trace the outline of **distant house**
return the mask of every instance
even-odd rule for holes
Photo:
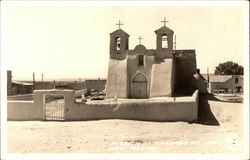
[[[207,85],[209,94],[210,93],[243,93],[243,76],[239,75],[216,75],[212,74],[206,75],[208,74],[202,74],[202,75],[206,80]]]
[[[22,94],[29,94],[33,92],[33,87],[34,87],[33,83],[24,82],[16,81],[12,81],[12,85],[13,95]]]

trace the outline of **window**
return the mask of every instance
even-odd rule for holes
[[[235,83],[238,83],[238,78],[235,78]]]
[[[139,55],[138,58],[138,66],[143,66],[144,64],[144,56],[143,55]]]
[[[116,45],[115,49],[119,51],[121,46],[121,39],[122,38],[118,37],[116,39]]]
[[[162,41],[162,48],[168,48],[168,40],[167,35],[163,34],[161,39]]]

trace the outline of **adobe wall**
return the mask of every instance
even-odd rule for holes
[[[86,90],[78,90],[74,92],[74,96],[75,98],[80,97],[82,97],[83,93],[85,96],[87,92]]]
[[[17,101],[18,100],[22,101],[20,100],[25,101],[29,101],[33,100],[33,94],[23,94],[21,95],[9,96],[8,95],[7,100]]]
[[[162,121],[187,121],[189,122],[197,120],[198,114],[198,92],[197,90],[189,100],[165,102],[164,101],[160,102],[136,102],[138,103],[130,102],[118,102],[106,103],[90,104],[75,103],[66,113],[67,117],[66,120],[89,120],[112,119],[124,119],[139,120]]]
[[[202,94],[206,94],[208,93],[208,89],[204,79],[200,77],[198,79],[194,76],[192,76],[192,77],[189,84],[189,91],[192,92],[193,92],[198,89],[200,91],[198,92]]]
[[[190,97],[180,100],[176,100],[168,101],[164,100],[153,101],[155,100],[144,102],[146,101],[130,102],[132,101],[120,102],[100,101],[97,103],[75,103],[74,92],[73,90],[40,90],[34,92],[34,101],[8,101],[8,120],[41,120],[45,119],[45,112],[43,104],[44,98],[43,98],[45,94],[57,94],[64,95],[65,99],[65,120],[87,120],[110,119],[123,119],[140,120],[163,121],[187,121],[189,122],[197,120],[198,114],[198,90]]]
[[[154,56],[148,56],[144,55],[144,65],[142,66],[138,66],[138,54],[134,54],[136,55],[128,55],[127,68],[128,66],[128,86],[128,96],[130,99],[131,95],[131,89],[132,77],[139,72],[143,73],[147,76],[148,82],[148,89],[147,93],[151,92],[150,91],[151,78],[151,74],[152,66],[155,60]]]
[[[75,98],[76,95],[80,93],[76,92],[78,93],[74,94],[76,93],[72,90],[35,90],[33,93],[33,95],[34,101],[8,101],[7,106],[7,119],[10,120],[44,120],[45,118],[45,109],[43,105],[44,103],[44,95],[47,94],[51,94],[64,95],[65,101],[65,113],[69,107],[70,109],[70,106],[74,106]]]
[[[176,79],[176,85],[175,83],[176,89],[177,91],[184,90],[186,90],[188,87],[191,79],[196,72],[197,69],[196,60],[195,50],[177,50],[176,53],[176,58],[175,56],[176,62],[176,74],[177,72]]]
[[[42,113],[43,120],[44,118],[45,120],[45,114],[44,115],[43,113],[45,113],[45,108],[43,105],[44,103],[44,95],[49,94],[54,94],[63,95],[65,100],[65,112],[67,111],[67,107],[73,106],[75,99],[75,94],[73,90],[59,90],[53,89],[55,90],[36,90],[33,92],[34,100],[34,104],[37,108],[39,113]]]
[[[156,97],[171,96],[173,95],[174,85],[174,84],[173,59],[165,59],[160,62],[155,61],[157,62],[152,66],[151,82],[150,91],[150,97]]]
[[[127,59],[123,60],[118,60],[110,59],[109,61],[107,81],[106,96],[106,98],[112,98],[116,96],[116,97],[123,98],[127,98],[128,96],[127,90],[128,88],[127,68]]]
[[[89,120],[112,119],[121,119],[140,120],[163,121],[193,121],[197,119],[197,103],[193,101],[187,102],[183,102],[153,103],[140,103],[112,104],[113,105],[105,104],[100,105],[96,104],[77,104],[73,107],[67,112],[67,120]]]
[[[8,101],[7,104],[7,120],[42,120],[42,113],[40,109],[36,106],[34,105],[34,101]]]

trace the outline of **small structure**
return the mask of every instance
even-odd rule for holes
[[[22,94],[31,94],[33,91],[33,87],[34,87],[33,83],[18,81],[13,81],[12,83],[13,95]]]
[[[211,93],[243,93],[243,76],[239,75],[216,75],[212,74],[206,75],[208,74],[202,74],[202,75],[205,79],[207,84],[208,92]]]

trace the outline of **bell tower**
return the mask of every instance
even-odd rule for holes
[[[111,33],[110,34],[110,58],[118,60],[124,60],[126,57],[126,51],[128,50],[129,46],[129,36],[126,32],[121,29],[121,25],[123,25],[119,19],[119,23],[117,24],[115,24],[119,26],[119,28],[117,30]]]
[[[108,71],[106,87],[106,98],[112,98],[116,97],[121,98],[127,98],[128,96],[128,85],[127,58],[127,54],[129,47],[129,36],[126,32],[121,29],[121,25],[120,19],[118,24],[119,28],[110,34],[110,56],[109,60]]]
[[[170,28],[166,27],[166,22],[169,22],[165,20],[167,19],[165,17],[163,21],[160,21],[164,23],[164,26],[159,29],[155,31],[156,35],[156,58],[159,59],[172,58],[173,56],[173,36],[174,32]]]

